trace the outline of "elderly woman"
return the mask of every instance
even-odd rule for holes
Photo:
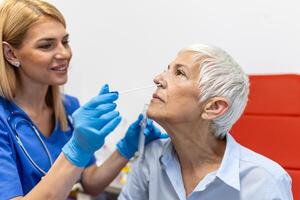
[[[176,58],[169,64],[168,69],[154,79],[157,89],[148,108],[147,115],[163,127],[171,138],[167,140],[159,140],[148,145],[143,158],[135,164],[127,184],[120,195],[118,200],[186,200],[221,200],[255,200],[278,199],[287,200],[292,199],[291,186],[291,180],[289,176],[277,163],[242,146],[236,142],[229,132],[230,128],[240,117],[246,105],[249,89],[248,77],[234,60],[224,51],[215,47],[203,45],[194,45],[180,51]]]

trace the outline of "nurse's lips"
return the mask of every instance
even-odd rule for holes
[[[155,99],[160,101],[164,102],[164,101],[160,96],[155,93],[154,93],[152,97],[153,100],[155,100]]]
[[[66,62],[64,63],[58,64],[50,68],[51,70],[59,72],[66,72],[68,67],[68,63]]]

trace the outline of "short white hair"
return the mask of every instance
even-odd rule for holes
[[[249,87],[249,79],[242,69],[233,59],[228,53],[218,47],[200,44],[196,44],[187,47],[181,50],[179,54],[183,52],[190,51],[196,52],[194,59],[195,62],[200,62],[200,77],[199,81],[200,93],[200,102],[206,101],[214,97],[225,97],[229,102],[229,109],[224,114],[213,120],[213,126],[215,137],[220,138],[224,138],[233,125],[239,118],[243,112],[248,101]]]

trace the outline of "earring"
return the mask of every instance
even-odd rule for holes
[[[16,68],[20,67],[20,62],[16,61],[17,62],[14,62],[13,66],[18,67]]]

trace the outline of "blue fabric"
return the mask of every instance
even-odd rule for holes
[[[187,197],[183,182],[180,163],[171,141],[172,140],[158,140],[153,142],[146,147],[144,160],[138,160],[134,165],[131,173],[118,199],[121,200],[135,200],[139,199],[148,200],[166,199],[179,200],[238,200],[292,200],[291,180],[288,174],[277,163],[242,146],[237,143],[228,132],[226,138],[227,142],[224,156],[219,169],[208,174],[201,180],[191,193]]]
[[[28,117],[19,107],[12,103],[11,104],[0,96],[0,186],[1,190],[0,195],[0,199],[9,199],[18,196],[24,196],[39,182],[44,175],[33,166],[25,155],[17,141],[14,133],[10,128],[7,119],[10,113],[7,106],[11,105],[12,110],[24,113],[26,118],[30,121]],[[43,170],[47,172],[51,166],[46,153],[33,131],[26,123],[17,129],[23,144],[32,158]],[[41,136],[51,155],[53,161],[55,161],[61,152],[62,148],[72,136],[73,128],[69,121],[68,131],[62,132],[58,123],[56,123],[55,127],[50,137],[44,137],[41,133]],[[77,99],[71,96],[65,95],[64,100],[65,109],[68,115],[70,115],[79,107],[79,103]],[[95,163],[95,157],[93,157],[89,164]],[[17,117],[13,122],[19,120]]]

